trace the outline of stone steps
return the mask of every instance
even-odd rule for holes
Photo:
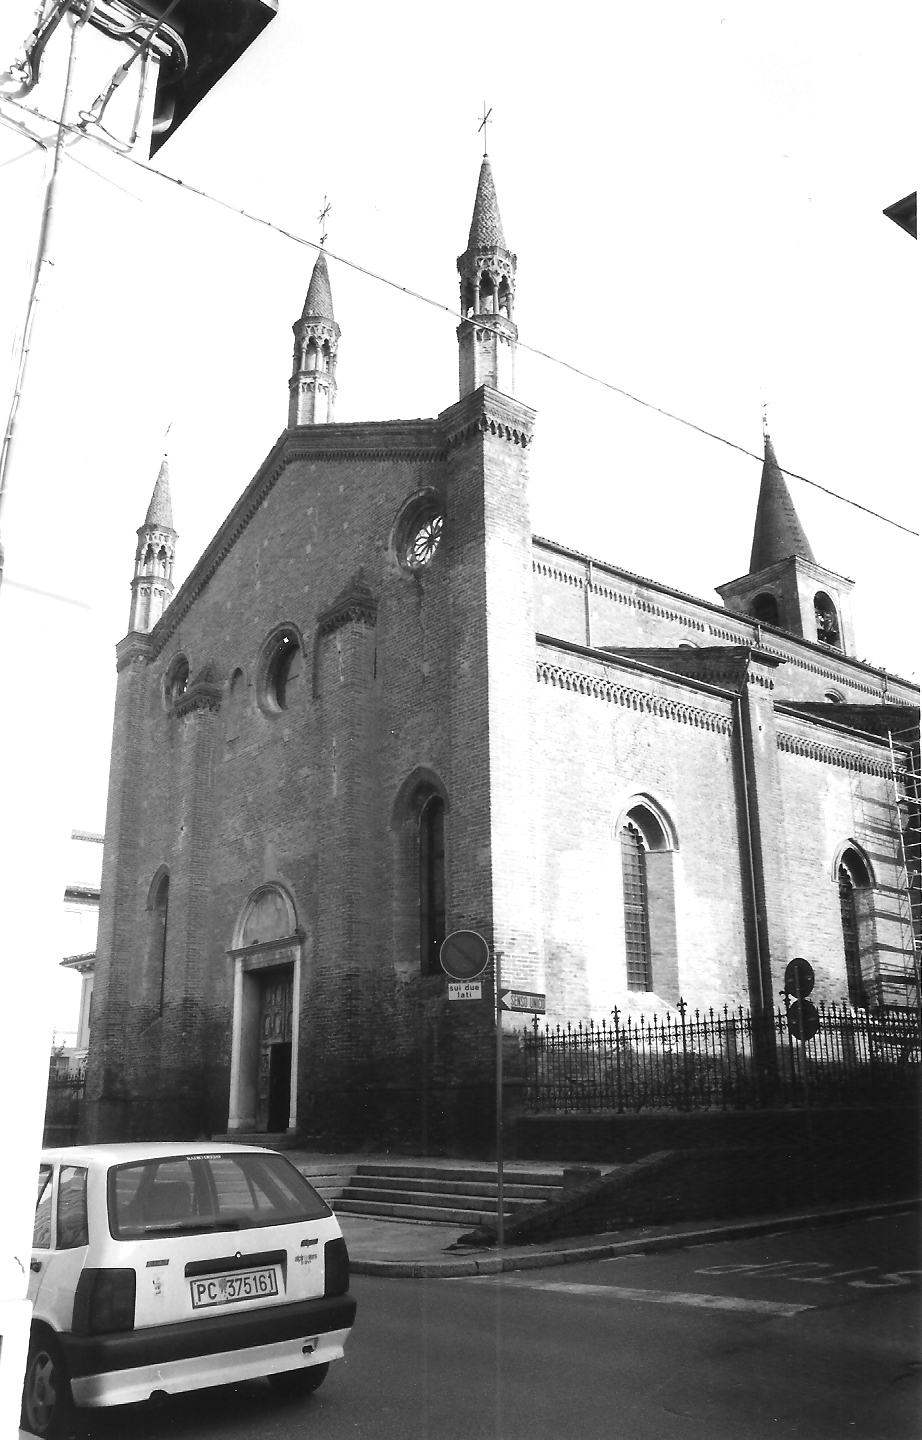
[[[472,1199],[495,1199],[497,1187],[495,1176],[492,1182],[480,1180],[447,1180],[418,1177],[366,1176],[359,1170],[351,1179],[349,1192],[357,1198],[369,1198],[359,1195],[359,1191],[369,1189],[379,1192],[399,1192],[403,1194],[452,1196],[462,1192]],[[546,1184],[529,1185],[504,1179],[504,1196],[509,1200],[519,1199],[535,1203],[560,1197],[560,1185]]]
[[[497,1173],[494,1166],[431,1165],[390,1162],[362,1162],[355,1165],[347,1183],[331,1201],[337,1213],[461,1225],[479,1224],[484,1217],[495,1217],[497,1205]],[[504,1172],[504,1215],[511,1216],[561,1197],[563,1180],[561,1171],[538,1170],[524,1171],[518,1168]],[[304,1173],[317,1188],[319,1177],[305,1167]]]

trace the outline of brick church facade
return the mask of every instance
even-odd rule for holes
[[[447,931],[477,929],[502,955],[504,985],[545,994],[552,1023],[692,1005],[773,1008],[789,958],[805,954],[817,973],[816,998],[859,1005],[906,1004],[916,999],[899,807],[912,792],[911,744],[918,735],[917,689],[855,658],[847,580],[814,560],[768,438],[749,574],[719,587],[723,608],[532,536],[527,471],[536,415],[514,395],[516,256],[506,247],[489,161],[484,158],[461,276],[460,399],[432,420],[335,423],[338,329],[322,250],[295,331],[288,426],[178,592],[171,581],[175,540],[165,462],[139,535],[128,635],[120,643],[85,1130],[88,1139],[295,1131],[334,1145],[369,1141],[481,1148],[490,1129],[494,1043],[490,969],[480,1003],[449,1002],[437,952]]]

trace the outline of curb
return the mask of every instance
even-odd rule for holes
[[[920,1198],[893,1201],[760,1219],[623,1241],[613,1241],[563,1250],[548,1250],[523,1254],[506,1253],[454,1259],[427,1261],[350,1260],[351,1274],[395,1278],[460,1278],[556,1266],[637,1253],[649,1253],[833,1224],[909,1211],[922,1205]]]

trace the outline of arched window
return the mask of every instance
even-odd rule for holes
[[[238,667],[234,671],[229,684],[225,718],[225,740],[230,745],[237,741],[239,736],[241,717],[244,704],[245,681],[242,670]]]
[[[182,698],[188,688],[190,677],[190,669],[188,659],[181,654],[174,658],[169,667],[164,682],[164,700],[167,707],[174,705]]]
[[[158,1009],[161,1016],[164,1012],[168,926],[169,890],[169,876],[165,872],[156,885],[150,907],[151,916],[150,933],[150,949],[151,969],[158,998]]]
[[[499,312],[511,319],[511,292],[508,277],[503,276],[500,283],[499,290]]]
[[[814,605],[817,640],[834,648],[841,648],[839,625],[835,606],[831,598],[824,592],[817,592],[814,598]]]
[[[647,889],[645,869],[645,847],[641,832],[635,824],[627,822],[620,831],[624,908],[625,941],[628,990],[652,990],[652,980]]]
[[[675,864],[678,844],[673,825],[665,813],[650,796],[638,796],[628,804],[618,820],[616,833],[620,849],[623,906],[625,979],[629,991],[652,991],[670,1003],[675,1003],[679,997],[676,909],[675,904]]]
[[[425,801],[419,816],[419,883],[420,951],[421,971],[425,975],[442,973],[438,954],[445,937],[445,806],[441,796],[435,794]]]
[[[862,974],[859,935],[859,919],[856,890],[870,888],[871,879],[863,860],[855,849],[847,849],[842,855],[837,874],[839,900],[849,1004],[858,1007],[867,1007],[868,998]]]
[[[751,603],[750,611],[753,618],[759,622],[775,626],[780,626],[781,620],[778,602],[775,596],[766,592],[756,596]]]
[[[270,668],[269,681],[272,697],[279,709],[287,709],[294,694],[301,677],[302,662],[301,650],[296,640],[290,637],[283,637],[278,654]]]

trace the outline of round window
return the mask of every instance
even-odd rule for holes
[[[439,512],[423,519],[415,528],[408,541],[406,551],[406,562],[410,569],[419,569],[429,564],[433,559],[441,541],[443,526],[443,517]]]
[[[403,568],[411,572],[418,572],[430,565],[434,559],[442,540],[444,529],[444,514],[440,499],[433,491],[414,498],[404,509],[395,528],[395,540],[398,561]]]

